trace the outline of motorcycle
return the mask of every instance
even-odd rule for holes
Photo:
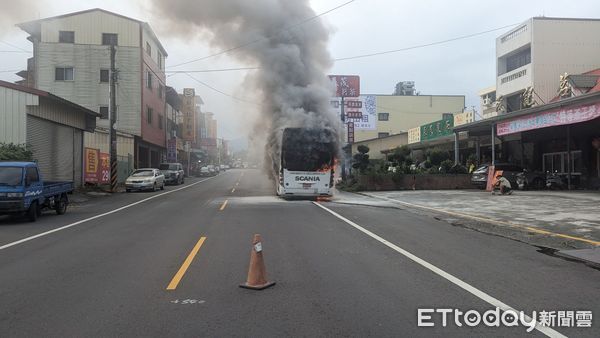
[[[519,190],[526,190],[529,184],[528,185],[528,180],[526,175],[527,171],[525,168],[524,170],[516,175],[516,179],[517,185]]]
[[[567,183],[565,179],[565,178],[558,174],[558,170],[554,172],[547,172],[546,181],[546,185],[548,189],[556,190],[562,190],[567,188]]]

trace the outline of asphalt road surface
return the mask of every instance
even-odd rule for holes
[[[0,337],[25,336],[162,336],[461,336],[600,336],[600,271],[580,263],[546,255],[527,244],[462,228],[402,209],[306,201],[284,201],[273,196],[273,187],[258,170],[231,170],[213,178],[188,180],[185,186],[168,187],[165,192],[121,194],[73,207],[65,216],[45,215],[35,224],[11,218],[0,218]],[[444,328],[441,313],[431,313],[433,327],[418,327],[418,309],[453,309],[483,312],[496,308],[522,310],[531,317],[533,311],[593,311],[592,327],[538,327],[528,334],[524,325],[514,327],[456,324],[451,313]],[[246,280],[252,236],[260,233],[269,280],[278,282],[274,287],[258,292],[237,287]]]

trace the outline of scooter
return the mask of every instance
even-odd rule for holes
[[[567,183],[565,180],[565,178],[558,174],[558,171],[552,172],[548,171],[546,177],[546,185],[548,189],[557,190],[562,190],[566,188],[567,187]]]
[[[527,171],[528,170],[524,169],[523,172],[518,173],[516,176],[516,182],[519,190],[526,190],[528,187],[529,183],[526,175]]]

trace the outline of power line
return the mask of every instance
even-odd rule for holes
[[[241,67],[239,68],[231,68],[215,69],[195,70],[189,70],[181,71],[183,70],[176,71],[172,71],[166,70],[165,73],[170,73],[174,74],[179,73],[195,73],[216,72],[236,71],[245,70],[254,70],[261,69],[258,67]]]
[[[500,30],[504,29],[518,25],[517,23],[484,31],[452,38],[435,42],[407,47],[399,49],[392,50],[373,53],[353,56],[333,59],[336,61],[342,61],[363,58],[381,55],[395,53],[410,50],[432,46],[469,38]]]
[[[32,52],[20,47],[15,45],[2,40],[0,40],[0,43],[2,43],[6,45],[20,50],[28,53],[32,53]]]
[[[266,40],[282,32],[277,33],[266,37],[262,37],[240,45],[221,51],[217,53],[206,56],[174,65],[168,67],[173,68],[183,65],[203,60],[228,53],[232,51],[240,49],[261,41]],[[316,15],[303,20],[293,25],[284,28],[281,30],[289,30],[293,28],[297,27],[311,21],[319,17],[327,14],[333,11],[343,7],[357,0],[351,0],[344,3],[326,11]]]
[[[254,102],[241,98],[237,97],[222,91],[192,76],[191,74],[187,73],[183,73],[192,79],[206,87],[214,91],[226,96],[242,102],[253,104],[259,106],[261,106],[261,104],[256,102]]]

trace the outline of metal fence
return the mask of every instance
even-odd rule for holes
[[[118,183],[124,183],[127,177],[133,172],[134,168],[134,162],[133,155],[131,154],[126,155],[128,156],[117,156],[117,173],[118,171],[117,177]]]

